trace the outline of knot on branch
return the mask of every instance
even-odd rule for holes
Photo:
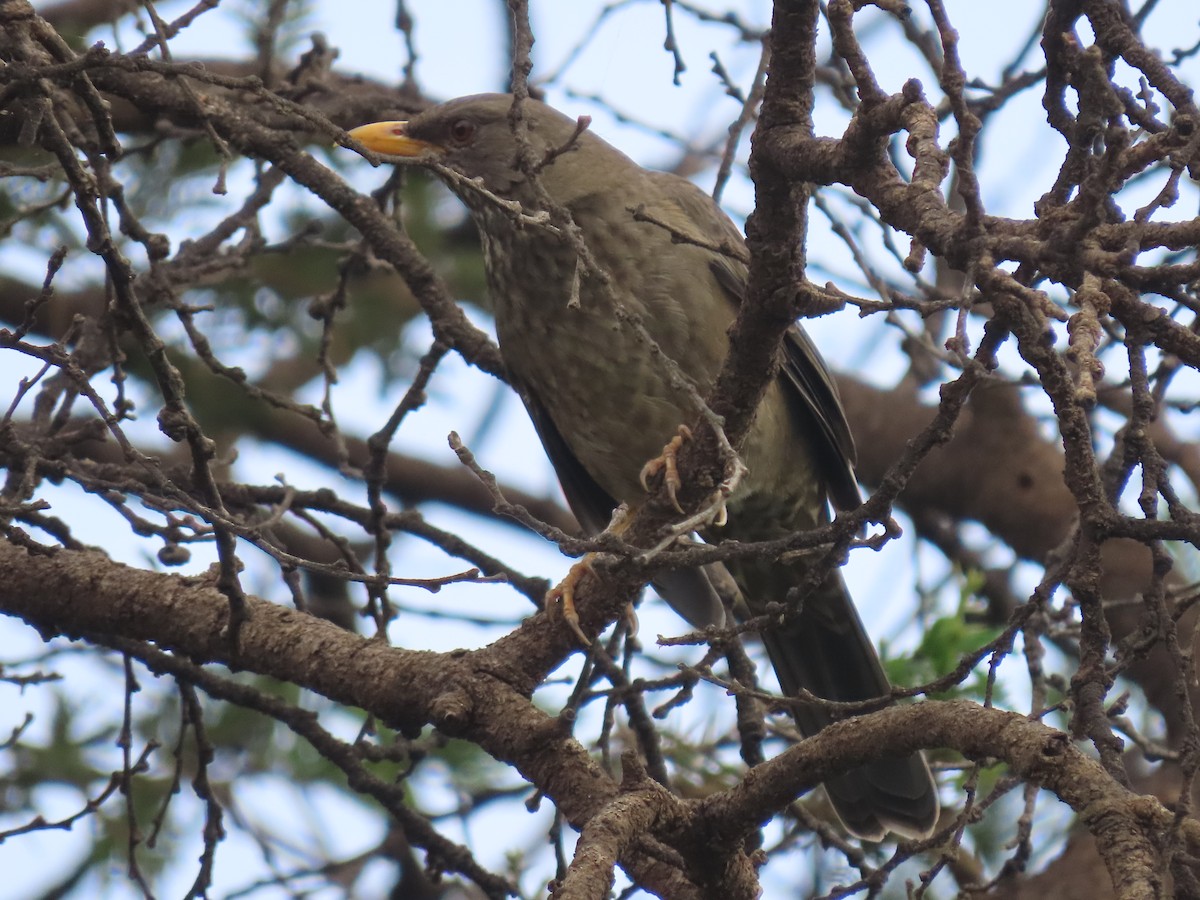
[[[1047,737],[1041,748],[1041,756],[1046,759],[1059,758],[1063,756],[1070,745],[1070,739],[1066,734],[1060,733],[1056,733]]]
[[[461,735],[472,718],[474,704],[467,692],[459,688],[452,688],[439,695],[430,706],[431,719],[439,730],[452,737]]]

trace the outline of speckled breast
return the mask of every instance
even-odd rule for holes
[[[680,279],[678,264],[666,272],[655,255],[641,252],[647,226],[630,223],[601,237],[583,234],[607,280],[587,270],[572,247],[555,234],[531,227],[516,231],[511,222],[481,227],[500,343],[509,369],[546,409],[569,447],[603,488],[619,500],[635,502],[643,495],[637,476],[644,462],[657,455],[679,425],[697,418],[686,391],[671,386],[667,358],[677,361],[680,375],[691,381],[702,396],[706,393],[727,349],[725,330],[732,318],[732,309],[698,310],[697,304],[720,299],[705,280],[711,278],[700,256],[686,279]],[[570,297],[578,266],[578,303]],[[700,323],[715,323],[718,331],[704,330]],[[477,216],[503,213],[476,211]]]

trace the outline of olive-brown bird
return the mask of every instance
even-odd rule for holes
[[[744,292],[748,272],[742,263],[707,247],[741,243],[741,234],[710,197],[680,176],[646,170],[576,122],[538,101],[523,102],[533,177],[518,167],[519,143],[509,119],[511,95],[469,96],[430,108],[408,122],[379,122],[354,129],[350,135],[379,154],[437,159],[448,187],[468,206],[481,236],[498,337],[513,385],[523,400],[578,520],[593,533],[604,528],[619,501],[634,507],[644,498],[641,470],[698,411],[684,389],[674,385],[658,349],[675,362],[702,397],[710,390],[729,347],[727,333]],[[827,499],[842,510],[861,502],[853,471],[854,446],[834,384],[810,339],[796,324],[787,332],[780,374],[768,388],[741,452],[748,471],[728,501],[726,525],[707,529],[707,539],[770,540],[828,523]],[[802,585],[813,558],[804,556],[788,562],[738,561],[727,565],[745,599],[742,614],[760,614],[771,601],[797,608],[761,634],[785,695],[802,688],[831,701],[861,701],[889,694],[889,683],[837,570],[797,602],[791,587]],[[938,816],[937,790],[921,754],[875,761],[826,782],[827,796],[849,831],[875,841],[891,830],[906,836],[928,836]],[[701,569],[655,582],[670,604],[696,627],[725,624],[725,608]],[[542,208],[541,196],[569,211],[604,278],[582,263],[578,249],[557,230],[519,216]],[[832,720],[820,706],[796,704],[795,719],[801,731],[811,736]],[[640,336],[617,307],[639,318],[658,348]],[[678,241],[678,234],[695,236],[705,247]]]

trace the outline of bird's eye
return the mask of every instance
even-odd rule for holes
[[[450,127],[450,136],[455,143],[463,144],[469,141],[474,135],[476,130],[475,123],[471,120],[463,118],[455,121]]]

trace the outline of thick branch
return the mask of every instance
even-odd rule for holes
[[[534,706],[498,645],[471,653],[441,654],[403,650],[354,636],[324,621],[250,597],[235,654],[221,632],[229,611],[225,597],[203,581],[131,569],[93,552],[62,551],[40,556],[5,542],[0,545],[0,581],[6,585],[0,611],[26,620],[45,636],[86,634],[102,642],[105,634],[150,641],[202,663],[223,663],[296,683],[342,703],[362,708],[407,732],[431,722],[448,735],[474,741],[494,757],[510,763],[557,804],[572,824],[582,827],[618,797],[618,788],[565,728]],[[972,758],[1000,757],[1022,777],[1051,790],[1080,813],[1113,871],[1123,871],[1120,897],[1142,897],[1157,884],[1157,842],[1174,824],[1174,817],[1154,800],[1130,794],[1059,732],[1017,715],[959,701],[892,708],[835,725],[749,773],[738,787],[700,802],[686,834],[674,834],[684,848],[704,843],[713,833],[738,837],[826,777],[886,754],[904,754],[924,747],[949,746]],[[694,888],[666,864],[626,853],[621,862],[643,886],[672,897],[692,896]],[[543,627],[525,626],[503,642],[509,650],[536,654],[550,636]],[[1195,823],[1183,823],[1183,834],[1190,845],[1200,844]]]

